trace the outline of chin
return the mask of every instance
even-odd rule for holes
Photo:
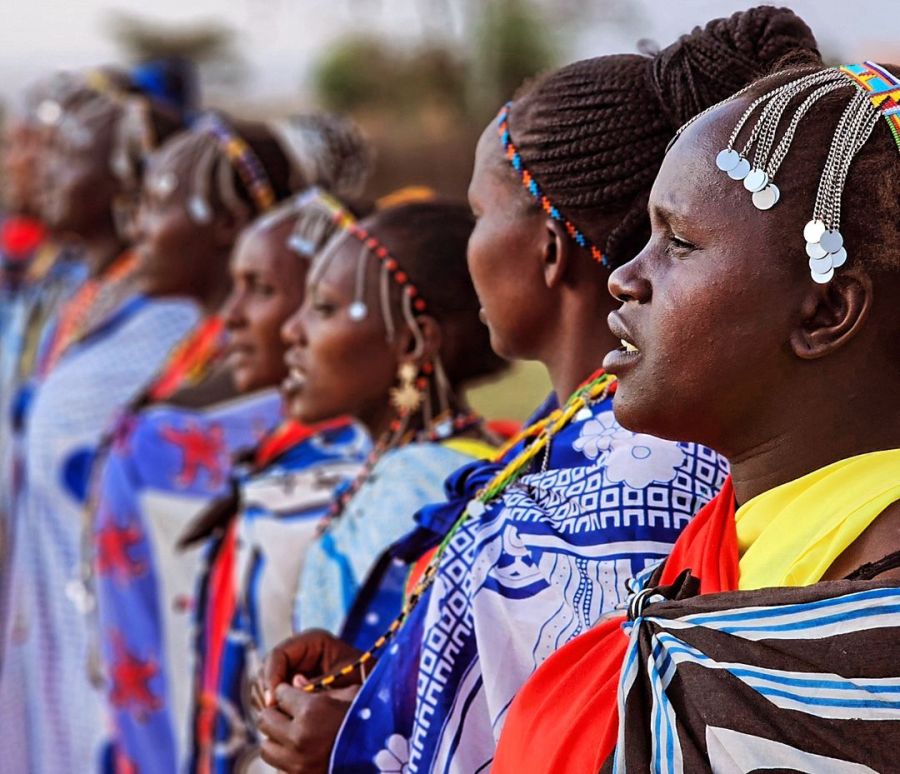
[[[665,406],[658,406],[644,393],[639,390],[630,390],[620,382],[613,399],[613,409],[617,422],[624,428],[636,433],[641,433],[663,438],[667,437],[665,429]]]

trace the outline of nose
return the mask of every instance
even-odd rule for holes
[[[230,331],[238,330],[246,325],[246,318],[244,306],[245,294],[242,289],[234,286],[231,292],[224,303],[221,312],[226,328]]]
[[[613,271],[608,280],[608,288],[612,296],[621,302],[635,301],[639,303],[647,303],[652,297],[652,287],[644,270],[644,251],[630,261],[620,266]]]
[[[284,322],[281,328],[281,336],[284,343],[288,346],[299,346],[306,343],[306,338],[304,322],[305,310],[305,302]]]

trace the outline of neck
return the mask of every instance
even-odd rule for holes
[[[560,404],[564,403],[589,375],[600,367],[606,354],[620,344],[609,331],[606,318],[614,302],[610,297],[610,305],[595,299],[581,299],[563,314],[556,334],[548,340],[547,354],[539,358],[548,370],[554,391]]]
[[[779,425],[772,423],[767,431],[755,436],[752,443],[737,447],[736,452],[724,454],[729,458],[736,499],[741,504],[764,492],[838,461],[869,452],[900,448],[900,417],[896,409],[896,389],[880,389],[873,383],[855,393],[842,388],[837,400],[833,395],[801,395],[794,401],[782,401],[782,405],[817,406],[815,411],[795,411]]]
[[[114,228],[100,230],[94,234],[81,240],[84,253],[84,260],[87,265],[90,277],[95,278],[104,272],[121,254],[125,250],[125,245]]]
[[[195,296],[196,299],[203,309],[206,315],[211,315],[221,309],[230,292],[230,282],[227,277],[223,276],[221,281],[214,283]]]

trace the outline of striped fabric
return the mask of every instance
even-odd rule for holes
[[[850,581],[826,582],[803,588],[780,588],[709,595],[675,601],[693,581],[686,573],[674,586],[646,592],[648,605],[624,626],[630,638],[619,689],[620,728],[617,747],[602,771],[671,774],[702,771],[747,772],[762,769],[844,773],[896,771],[896,751],[900,745],[900,584],[888,581]]]

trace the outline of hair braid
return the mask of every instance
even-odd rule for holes
[[[511,109],[510,130],[524,162],[548,197],[600,247],[613,267],[632,258],[649,236],[646,202],[668,142],[680,125],[710,105],[720,101],[783,62],[819,62],[816,41],[806,24],[789,9],[760,7],[709,22],[653,56],[615,55],[580,61],[541,77],[518,95]]]

